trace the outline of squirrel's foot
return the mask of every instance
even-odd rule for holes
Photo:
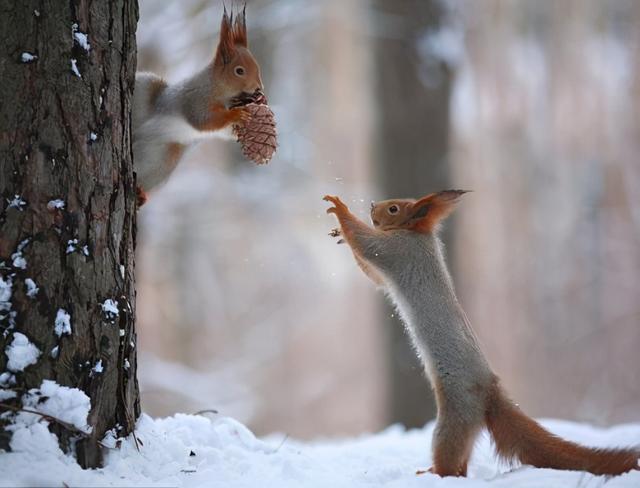
[[[436,470],[435,466],[431,466],[431,467],[425,470],[421,469],[416,470],[416,475],[422,475],[427,473],[437,475],[441,477],[450,476],[463,477],[467,477],[467,470],[466,465],[459,468],[456,472],[452,473],[440,473]]]
[[[136,189],[137,204],[139,208],[140,207],[145,204],[148,198],[148,197],[145,191],[139,186],[137,186]]]

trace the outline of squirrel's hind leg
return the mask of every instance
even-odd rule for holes
[[[481,426],[469,422],[463,418],[458,418],[451,415],[439,416],[433,438],[433,466],[429,472],[443,476],[459,476],[466,477],[467,473],[467,466],[475,440],[480,430]]]

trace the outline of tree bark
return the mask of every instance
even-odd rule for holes
[[[41,351],[36,362],[19,371],[9,370],[7,355],[0,353],[0,371],[15,377],[13,406],[21,408],[21,394],[50,378],[59,384],[83,390],[92,401],[88,421],[92,434],[83,437],[51,422],[49,429],[58,435],[62,449],[69,450],[74,445],[78,460],[83,467],[98,467],[103,460],[99,442],[107,430],[115,428],[119,436],[131,433],[140,411],[136,369],[134,258],[136,211],[131,145],[130,114],[136,64],[135,32],[138,13],[137,0],[72,1],[68,2],[0,0],[0,100],[0,276],[10,289],[10,299],[0,303],[1,348],[5,353],[18,331]],[[56,318],[69,314],[71,333],[55,328]],[[0,448],[9,449],[10,435],[5,425],[0,426]],[[110,299],[119,307],[117,315],[102,306]]]
[[[448,188],[450,184],[448,157],[449,121],[449,104],[452,81],[452,73],[446,64],[424,48],[427,36],[435,34],[443,20],[444,14],[440,0],[410,0],[394,2],[374,0],[377,39],[376,54],[376,90],[380,116],[377,129],[379,143],[376,148],[378,177],[384,198],[397,198],[420,197],[427,193]],[[422,367],[393,309],[385,303],[384,309],[390,361],[389,389],[390,393],[389,421],[402,423],[410,427],[422,426],[429,419],[435,417],[435,404]]]

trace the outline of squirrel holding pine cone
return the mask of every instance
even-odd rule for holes
[[[214,59],[201,71],[181,82],[171,85],[155,73],[143,72],[137,73],[133,100],[132,117],[134,168],[137,174],[138,201],[140,205],[146,201],[147,193],[167,180],[176,167],[188,147],[199,140],[221,134],[226,129],[230,129],[242,146],[244,156],[258,164],[268,163],[277,148],[275,119],[264,94],[259,65],[249,49],[246,24],[246,14],[244,9],[235,16],[228,14],[225,7],[220,28],[219,41]]]

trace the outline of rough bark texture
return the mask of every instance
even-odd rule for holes
[[[136,0],[11,1],[0,0],[0,100],[0,263],[0,276],[12,284],[12,297],[1,321],[0,347],[4,350],[18,330],[43,352],[36,363],[15,374],[18,399],[24,390],[39,387],[43,379],[51,379],[62,385],[80,388],[92,399],[88,424],[94,427],[90,437],[73,439],[76,435],[53,424],[49,428],[59,435],[62,448],[75,447],[79,462],[86,467],[101,465],[102,453],[97,443],[110,428],[117,427],[121,436],[132,431],[140,409],[136,376],[135,297],[134,283],[135,197],[131,147],[130,112],[136,62],[135,32],[138,12]],[[72,334],[59,337],[54,331],[54,322],[59,308],[70,314]],[[118,303],[119,313],[117,317],[103,311],[102,305],[108,298]],[[26,295],[25,281],[29,277],[40,290],[33,298]],[[74,30],[88,35],[89,50],[73,34]],[[2,430],[0,448],[9,448],[10,433]],[[0,373],[7,370],[7,356],[0,351]],[[90,372],[98,361],[102,361],[103,370],[100,374]],[[55,199],[64,200],[64,208],[52,208]],[[26,266],[14,257],[21,250]]]
[[[442,3],[436,0],[417,0],[394,2],[375,0],[377,30],[383,34],[377,39],[376,54],[376,74],[378,101],[382,115],[377,130],[379,143],[376,149],[378,174],[385,198],[418,197],[430,192],[449,188],[449,167],[447,159],[449,131],[449,105],[452,77],[448,67],[425,48],[425,38],[436,33],[443,20]],[[390,389],[390,421],[403,423],[409,426],[422,426],[429,419],[435,417],[435,405],[421,366],[397,317],[389,305],[385,305],[385,317],[391,317],[385,327],[389,334],[388,339],[391,360],[389,381]]]

